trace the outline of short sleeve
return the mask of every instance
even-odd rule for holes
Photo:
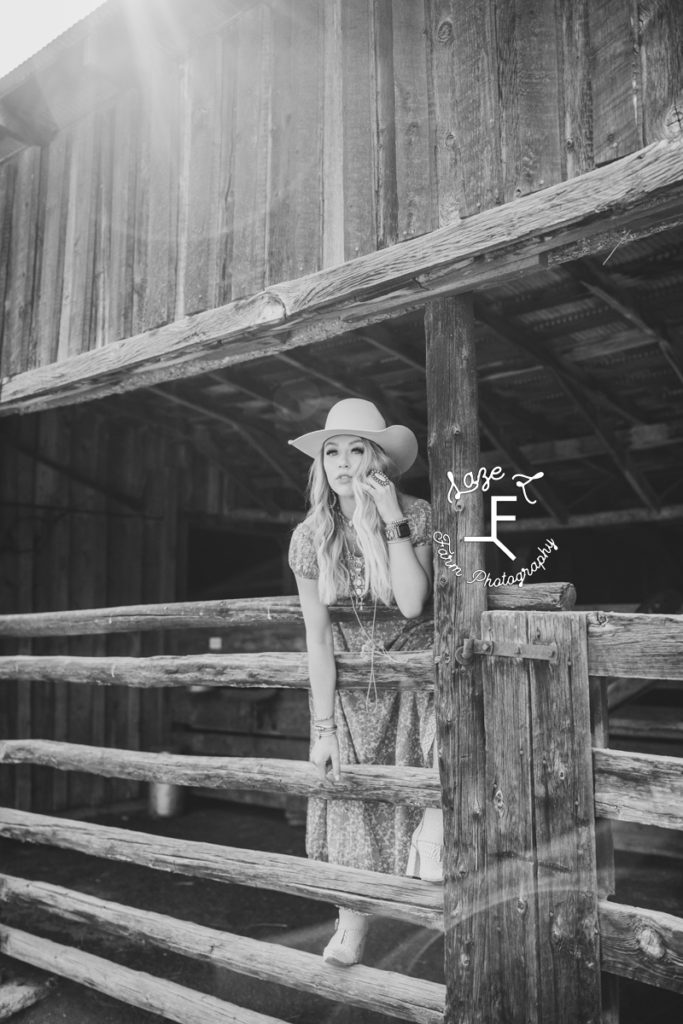
[[[406,510],[405,514],[408,521],[411,533],[411,540],[414,547],[420,546],[432,543],[432,516],[430,503],[423,499],[418,499]]]
[[[289,549],[289,565],[293,573],[297,576],[309,579],[317,579],[319,574],[318,564],[312,537],[308,524],[304,521],[298,524],[291,537]]]

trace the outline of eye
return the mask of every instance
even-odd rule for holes
[[[352,448],[352,452],[356,454],[363,454],[365,450],[363,446],[356,446]]]

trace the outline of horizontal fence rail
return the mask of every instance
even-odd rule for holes
[[[440,806],[440,785],[438,773],[431,769],[377,765],[343,765],[339,782],[320,778],[315,767],[308,762],[270,758],[224,757],[155,753],[89,746],[48,740],[0,740],[0,763],[32,764],[65,770],[86,772],[107,777],[205,787],[215,789],[232,788],[311,796],[322,796],[326,799],[369,800],[417,806]]]
[[[127,686],[145,688],[191,686],[217,686],[309,689],[307,654],[295,652],[244,653],[192,655],[181,656],[119,657],[36,656],[26,655],[0,657],[0,681],[34,681]],[[375,653],[373,665],[378,689],[407,690],[427,690],[433,687],[433,660],[431,651]],[[368,688],[371,659],[368,655],[340,653],[335,655],[337,670],[337,685],[341,688]]]
[[[621,676],[645,679],[662,679],[683,680],[683,615],[660,615],[590,612],[587,617],[589,674],[596,676]]]
[[[352,1005],[423,1024],[442,1024],[446,986],[390,972],[357,965],[351,972],[331,970],[317,955],[183,921],[181,927],[173,917],[120,904],[51,884],[0,875],[0,901],[15,906],[40,909],[88,926],[89,935],[101,931],[138,942],[152,942],[156,947],[270,982],[281,984]]]
[[[283,1024],[282,1020],[223,1001],[217,998],[170,981],[114,963],[108,960],[69,946],[32,935],[18,929],[0,925],[0,953],[94,989],[121,1001],[158,1014],[179,1024]]]
[[[679,830],[683,830],[683,758],[622,751],[605,748],[594,748],[593,753],[595,784],[595,811],[598,816]]]
[[[441,888],[417,879],[340,866],[326,862],[286,855],[174,838],[0,807],[0,838],[61,848],[88,855],[185,875],[287,893],[441,930],[443,926],[443,896]]]
[[[683,994],[683,919],[663,912],[600,901],[599,912],[602,968],[607,972],[647,984],[665,988]]]
[[[97,634],[166,629],[210,628],[223,630],[227,627],[272,624],[303,623],[298,596],[277,596],[216,601],[171,603],[51,612],[0,615],[0,637],[37,637]],[[488,601],[490,610],[512,609],[567,610],[574,606],[576,595],[573,585],[568,583],[551,583],[498,587],[489,594]],[[395,621],[404,625],[406,621],[396,608],[377,604],[377,621]],[[336,621],[356,621],[351,605],[332,605],[329,612]]]

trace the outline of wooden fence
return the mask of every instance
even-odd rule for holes
[[[485,898],[472,931],[487,938],[491,971],[481,998],[490,1022],[587,1022],[608,1019],[609,1006],[601,1003],[600,970],[683,992],[683,918],[612,903],[610,849],[602,829],[596,842],[595,817],[683,829],[683,759],[611,750],[607,747],[607,680],[618,675],[683,682],[683,617],[572,612],[573,587],[552,586],[500,588],[481,622],[481,634],[465,644],[458,657],[475,660],[483,675],[488,805],[486,809],[487,859],[481,891]],[[444,927],[442,889],[419,880],[347,868],[290,856],[174,839],[11,809],[0,809],[0,836],[178,873],[294,894],[438,929]],[[85,923],[92,929],[146,943],[215,965],[406,1020],[435,1024],[444,1020],[445,986],[360,965],[343,972],[327,966],[318,956],[192,924],[112,902],[55,885],[1,875],[0,901]],[[309,763],[268,759],[183,756],[96,747],[35,739],[0,742],[0,761],[90,772],[103,776],[209,787],[230,787],[426,806],[440,803],[439,778],[431,769],[356,766],[344,768],[340,785],[320,781]],[[94,658],[16,656],[0,658],[0,680],[58,680],[143,687],[189,685],[307,688],[306,655],[232,654],[194,657]],[[0,928],[0,952],[178,1021],[273,1022],[272,1018],[3,924]],[[37,636],[149,629],[301,621],[298,603],[291,597],[0,617],[0,636]],[[431,652],[397,654],[381,666],[381,686],[419,688],[432,685]],[[339,686],[364,686],[365,665],[360,655],[339,655]],[[447,977],[459,968],[446,962]]]

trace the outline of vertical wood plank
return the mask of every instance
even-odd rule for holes
[[[322,259],[322,188],[323,82],[322,78],[323,12],[317,0],[302,0],[298,4],[279,8],[274,12],[273,32],[277,43],[273,54],[272,145],[272,167],[270,187],[268,282],[294,279],[321,268]]]
[[[242,15],[237,25],[239,36],[236,76],[233,261],[233,298],[263,289],[266,279],[266,248],[269,231],[268,226],[270,179],[271,84],[273,45],[271,8],[263,4],[257,4]]]
[[[323,85],[324,93],[323,136],[323,210],[323,267],[332,266],[344,262],[344,188],[343,126],[344,122],[342,80],[342,0],[329,0],[322,8],[324,23]]]
[[[580,613],[554,613],[528,612],[529,642],[558,644],[558,664],[536,661],[529,662],[538,884],[540,976],[543,980],[540,996],[540,1020],[551,1020],[557,1024],[594,1024],[601,1015],[599,933],[597,907],[597,883],[590,714],[585,615]]]
[[[451,966],[447,976],[446,1022],[484,1023],[487,1019],[489,968],[486,947],[487,900],[485,750],[482,665],[460,666],[455,655],[466,638],[478,636],[486,599],[483,583],[465,583],[483,563],[482,543],[464,543],[464,537],[483,535],[483,508],[481,491],[468,495],[457,509],[448,504],[449,470],[458,478],[479,464],[478,410],[474,326],[471,297],[430,301],[426,312],[428,437],[434,529],[450,534],[457,564],[464,570],[461,578],[436,567],[435,608],[435,640],[437,717],[445,835],[445,882],[444,899],[446,964]]]
[[[383,248],[398,241],[398,203],[396,169],[396,125],[394,84],[392,0],[372,0],[371,36],[372,42],[375,128],[373,138],[374,166],[377,224],[377,248]]]
[[[646,146],[662,138],[679,137],[683,131],[683,5],[677,0],[663,0],[659,3],[641,5],[640,15],[641,19],[640,28],[641,40],[640,53],[642,69],[643,105],[643,141]]]
[[[70,131],[72,135],[71,162],[69,173],[69,191],[61,314],[57,357],[61,360],[88,350],[90,344],[96,211],[95,201],[98,187],[99,156],[95,147],[95,116],[90,114],[81,119]]]
[[[45,150],[45,195],[44,226],[41,251],[37,254],[40,264],[40,285],[36,296],[33,328],[35,339],[37,365],[46,365],[55,361],[57,357],[61,310],[65,252],[65,239],[68,208],[70,153],[71,136],[66,132],[59,132]]]
[[[7,161],[0,165],[0,380],[4,374],[4,367],[8,364],[10,343],[9,338],[9,298],[11,274],[10,257],[12,237],[12,214],[14,203],[16,172],[16,161]]]
[[[564,153],[564,163],[563,178],[570,178],[594,168],[593,139],[593,104],[591,84],[589,24],[589,0],[557,0],[558,28],[561,37],[562,93],[561,103]]]
[[[444,139],[444,144],[456,146],[456,164],[461,182],[460,187],[462,198],[461,215],[465,216],[482,211],[503,201],[502,161],[500,132],[501,116],[497,58],[497,44],[493,4],[472,5],[468,0],[452,0],[450,17],[443,17],[436,30],[436,37],[442,45],[452,47],[456,83],[453,95],[454,139]]]
[[[460,210],[465,211],[462,181],[457,161],[456,133],[457,129],[457,112],[455,106],[455,38],[453,23],[454,13],[452,0],[427,0],[428,82],[430,113],[430,134],[433,140],[434,156],[434,171],[433,190],[437,227],[457,222],[460,218]]]
[[[112,170],[111,296],[108,341],[117,340],[132,335],[133,315],[134,263],[136,224],[135,219],[135,197],[137,166],[136,159],[139,124],[136,114],[140,101],[137,91],[130,91],[122,96],[116,105],[114,115],[114,149],[117,155]]]
[[[432,209],[433,190],[435,186],[434,152],[430,128],[425,5],[408,0],[395,0],[392,5],[393,25],[393,69],[395,96],[396,149],[396,178],[398,209],[398,240],[423,234],[439,225]]]
[[[146,275],[147,279],[141,316],[145,330],[167,323],[174,318],[175,304],[175,268],[177,256],[177,235],[179,168],[179,88],[177,64],[166,58],[160,58],[152,64],[154,73],[145,98],[143,117],[143,135],[149,171],[148,182],[148,206]]]
[[[95,140],[96,150],[99,155],[98,188],[94,200],[95,229],[93,267],[93,289],[89,344],[91,348],[99,348],[106,344],[110,336],[112,291],[112,215],[114,166],[117,158],[114,147],[114,111],[108,108],[97,113],[95,125]]]
[[[222,108],[222,66],[223,46],[220,36],[201,41],[188,57],[188,93],[185,101],[189,104],[189,128],[187,166],[186,222],[187,226],[184,291],[184,312],[188,314],[207,309],[214,304],[217,287],[218,216],[221,179],[220,156],[224,127],[221,122]]]
[[[532,0],[500,0],[496,3],[497,73],[499,82],[501,150],[503,185],[503,201],[508,202],[559,181],[562,177],[562,159],[560,145],[558,40],[555,5]]]
[[[589,5],[589,23],[592,48],[591,59],[594,124],[594,144],[595,162],[597,166],[624,156],[643,146],[640,118],[641,107],[638,82],[639,67],[636,55],[637,47],[637,28],[634,22],[633,4],[628,0],[594,0]]]
[[[598,895],[599,899],[606,899],[615,894],[616,886],[613,839],[611,822],[605,818],[596,822],[596,860]],[[593,748],[609,747],[609,718],[607,698],[607,680],[602,678],[589,677],[589,692],[591,723],[591,744]],[[602,1015],[601,1024],[619,1024],[619,978],[615,975],[603,972],[601,980]]]
[[[541,984],[537,943],[538,929],[536,890],[534,819],[528,672],[522,661],[494,657],[483,659],[484,699],[486,726],[486,790],[488,802],[487,814],[488,942],[488,957],[491,964],[489,1021],[493,1024],[541,1023],[538,1004]],[[528,643],[525,613],[486,613],[482,618],[482,640]]]
[[[142,598],[145,603],[163,602],[169,599],[168,592],[162,585],[162,580],[168,570],[163,566],[168,553],[164,546],[164,514],[168,514],[165,465],[167,454],[165,441],[156,433],[148,432],[143,440],[146,466],[155,466],[155,471],[148,474],[144,489],[145,498],[143,530],[142,583]],[[155,688],[144,691],[141,695],[140,743],[143,750],[167,749],[168,736],[164,733],[165,707],[168,695],[164,688]],[[146,656],[164,653],[165,637],[163,631],[141,634],[141,655]]]
[[[17,450],[3,440],[12,436],[16,422],[6,418],[0,425],[0,510],[0,608],[3,614],[16,612],[18,608],[18,561],[17,526],[22,513],[14,504],[17,499]],[[18,686],[16,682],[10,682],[3,690],[0,706],[0,736],[11,737],[17,735],[17,712]],[[0,806],[10,806],[15,802],[16,779],[16,767],[4,764],[0,770]],[[6,655],[17,653],[17,645],[15,639],[3,638],[0,649]],[[0,183],[2,180],[2,169],[0,165]],[[0,224],[2,206],[0,201]]]
[[[368,0],[345,0],[341,9],[342,49],[342,78],[344,121],[343,128],[343,172],[345,260],[376,250],[377,245],[376,215],[374,191],[373,136],[374,100],[370,70],[371,19]]]
[[[70,606],[75,609],[107,606],[106,570],[107,525],[104,495],[71,480],[70,489],[70,505],[79,510],[71,515],[71,542],[70,565],[71,583]],[[70,742],[105,746],[105,687],[70,684],[68,738]],[[71,458],[73,469],[94,480],[103,480],[106,463],[106,448],[100,419],[86,406],[76,412],[72,428]],[[71,771],[68,775],[68,799],[70,808],[94,807],[104,802],[105,778]],[[96,656],[106,654],[106,637],[102,636],[73,637],[70,642],[70,653],[81,656]]]
[[[27,368],[30,345],[31,314],[33,297],[40,180],[40,150],[36,147],[28,147],[17,155],[8,259],[9,271],[6,283],[5,318],[0,376],[5,377],[21,372]]]
[[[16,612],[33,612],[33,599],[34,549],[35,538],[41,527],[40,513],[32,510],[35,500],[35,464],[26,456],[18,452],[16,460],[16,528],[15,535],[16,551],[17,591]],[[32,703],[33,684],[29,683],[18,686],[16,738],[27,738],[33,736]],[[32,766],[17,766],[15,775],[16,787],[15,805],[18,809],[33,810],[33,797],[32,793],[33,771]],[[19,419],[17,426],[17,437],[21,444],[31,448],[35,447],[37,435],[37,416],[27,416]],[[18,654],[32,654],[34,649],[34,642],[28,638],[18,641],[15,649]]]

